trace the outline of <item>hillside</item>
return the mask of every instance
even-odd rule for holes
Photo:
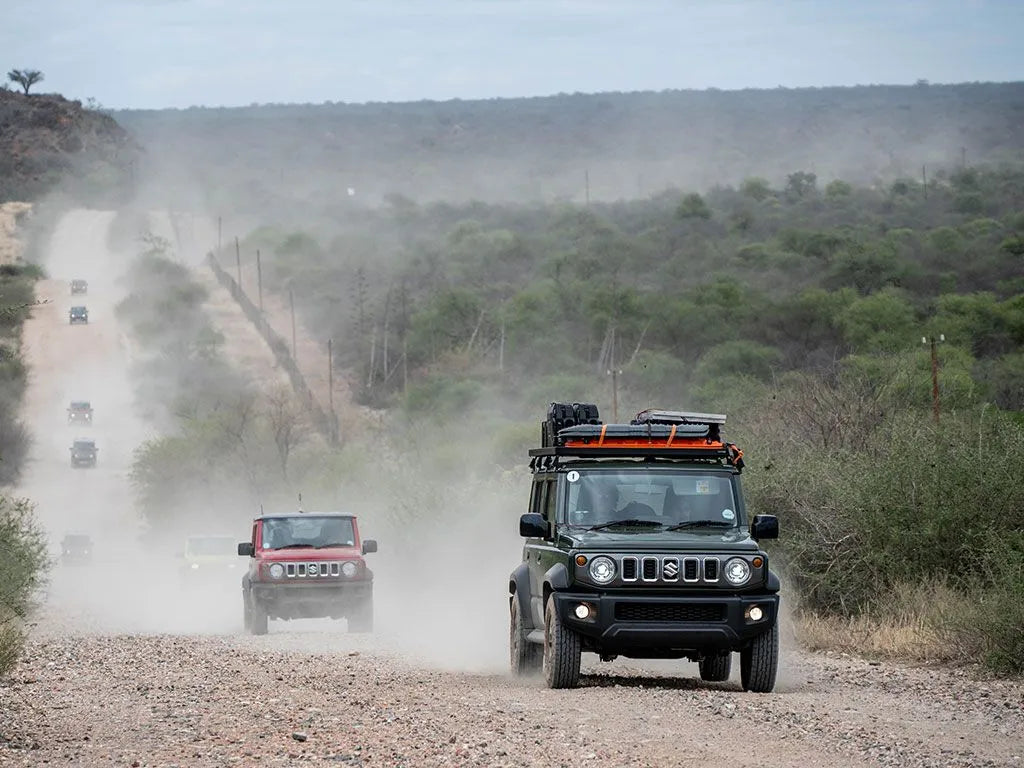
[[[645,197],[671,187],[698,191],[759,175],[778,185],[795,169],[813,172],[824,182],[837,178],[864,185],[904,176],[920,178],[923,164],[933,169],[968,164],[1020,163],[1024,158],[1024,83],[933,85],[840,88],[575,94],[537,98],[401,103],[290,105],[114,112],[115,117],[148,148],[147,169],[160,179],[159,196],[171,195],[175,204],[202,202],[212,211],[281,212],[282,219],[402,196],[417,201],[578,201],[599,200]]]
[[[0,202],[16,200],[35,200],[58,187],[79,199],[88,199],[95,205],[97,195],[122,194],[130,188],[138,147],[125,130],[112,117],[55,94],[23,94],[0,89]]]

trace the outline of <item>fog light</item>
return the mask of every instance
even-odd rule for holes
[[[588,605],[584,604],[578,604],[574,610],[576,617],[581,620],[584,620],[590,617],[591,613],[591,609]]]
[[[760,607],[755,605],[750,608],[748,612],[749,619],[752,621],[760,621],[763,617],[763,612]]]

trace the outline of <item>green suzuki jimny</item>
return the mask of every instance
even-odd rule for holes
[[[779,652],[778,616],[780,583],[758,541],[778,538],[778,518],[768,515],[747,516],[741,488],[742,452],[720,436],[725,415],[645,410],[628,424],[601,424],[596,405],[553,403],[542,426],[541,447],[530,451],[533,477],[529,511],[520,518],[520,535],[526,538],[521,564],[510,574],[510,652],[512,672],[522,675],[542,670],[549,688],[571,688],[579,683],[581,652],[588,651],[609,662],[618,656],[645,659],[687,659],[697,662],[703,680],[720,682],[730,678],[732,653],[739,652],[743,690],[769,692],[775,685]]]

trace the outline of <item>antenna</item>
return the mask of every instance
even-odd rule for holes
[[[302,495],[300,491],[298,494],[298,512],[303,513],[304,511],[302,507]]]

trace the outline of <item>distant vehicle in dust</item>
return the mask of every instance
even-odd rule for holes
[[[268,632],[268,618],[289,620],[303,618],[347,618],[349,632],[371,632],[373,628],[373,575],[362,556],[377,551],[377,541],[360,538],[356,517],[349,514],[301,512],[266,514],[254,519],[250,540],[237,545],[237,555],[250,558],[248,570],[242,579],[244,625],[251,634],[262,635]]]
[[[186,539],[185,547],[180,556],[182,560],[179,576],[186,587],[215,587],[219,585],[237,587],[237,579],[241,569],[237,554],[236,540],[234,536],[214,535],[193,535]]]
[[[94,440],[86,438],[78,438],[74,440],[70,449],[71,459],[71,466],[75,468],[84,467],[95,467],[97,463],[98,448],[97,448]]]
[[[89,535],[80,533],[69,533],[61,540],[61,563],[65,565],[83,565],[92,563],[93,551],[93,543]]]
[[[75,306],[70,308],[69,313],[69,322],[71,325],[81,323],[88,324],[88,309],[84,306]]]
[[[79,294],[87,294],[88,290],[88,284],[86,280],[80,279],[73,279],[70,284],[70,291],[72,295]]]
[[[93,422],[93,409],[88,401],[72,401],[67,411],[68,424],[82,424],[91,425]]]

